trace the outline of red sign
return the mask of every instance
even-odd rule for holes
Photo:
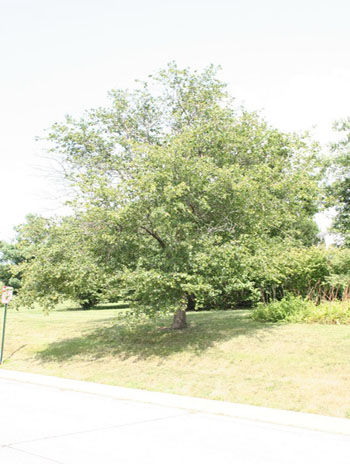
[[[3,286],[2,291],[2,295],[1,300],[3,304],[7,304],[11,301],[13,294],[13,287]]]

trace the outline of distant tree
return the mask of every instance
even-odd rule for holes
[[[330,189],[332,196],[332,204],[335,206],[337,214],[334,223],[334,231],[340,233],[346,246],[350,246],[350,118],[338,121],[335,125],[335,129],[343,136],[338,142],[333,144],[332,149],[334,156],[333,161],[331,165],[330,176],[332,183]]]
[[[9,243],[4,241],[0,241],[0,281],[5,285],[12,286],[16,290],[20,289],[21,281],[21,277],[19,273],[17,276],[13,276],[12,267],[13,265],[17,265],[22,262],[24,258],[21,252],[16,244]]]
[[[76,302],[86,309],[96,305],[103,297],[106,281],[103,269],[98,263],[89,247],[89,235],[93,232],[88,229],[89,225],[80,223],[77,218],[47,219],[37,216],[28,216],[27,223],[18,228],[18,248],[25,259],[13,268],[12,272],[18,275],[23,275],[21,291],[18,297],[18,304],[30,305],[37,301],[47,308],[68,299]]]

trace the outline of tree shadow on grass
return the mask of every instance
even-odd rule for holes
[[[86,332],[80,337],[70,338],[51,343],[48,347],[38,353],[36,359],[40,362],[60,362],[67,361],[77,356],[85,357],[91,361],[111,356],[124,360],[132,358],[136,361],[154,357],[165,358],[173,354],[188,351],[195,355],[199,354],[218,343],[243,335],[260,340],[267,331],[271,330],[272,324],[261,324],[250,319],[249,311],[244,311],[232,311],[188,314],[189,327],[184,330],[170,330],[163,326],[165,322],[169,328],[170,319],[139,325],[132,330],[125,327],[119,322],[115,322],[110,325]]]
[[[40,362],[63,362],[78,356],[86,357],[90,361],[112,356],[124,360],[135,357],[135,361],[154,357],[165,358],[173,354],[188,351],[194,355],[198,355],[216,344],[242,335],[251,337],[258,341],[264,337],[264,333],[271,330],[272,324],[263,324],[252,321],[248,310],[243,311],[227,311],[204,313],[188,313],[189,328],[182,330],[169,330],[170,318],[137,326],[132,330],[125,327],[119,321],[92,331],[87,331],[78,337],[61,340],[50,344],[47,348],[38,353],[36,359]]]

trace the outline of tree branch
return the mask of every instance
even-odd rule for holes
[[[156,232],[151,230],[144,226],[141,226],[141,230],[142,229],[150,235],[155,239],[156,239],[162,248],[163,249],[167,248],[165,243],[159,236]]]

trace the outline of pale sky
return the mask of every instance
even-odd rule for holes
[[[78,115],[85,109],[106,104],[108,89],[131,87],[135,79],[142,79],[174,60],[180,65],[200,69],[212,63],[223,67],[220,78],[229,84],[230,93],[252,110],[261,110],[270,124],[287,131],[314,130],[315,137],[325,144],[332,138],[331,126],[335,119],[350,116],[350,59],[349,0],[146,0],[0,0],[0,41],[1,47],[0,126],[2,215],[0,221],[0,239],[12,239],[14,225],[24,222],[27,213],[60,214],[60,190],[51,177],[46,174],[42,143],[33,140],[53,123],[62,120],[65,114]]]

